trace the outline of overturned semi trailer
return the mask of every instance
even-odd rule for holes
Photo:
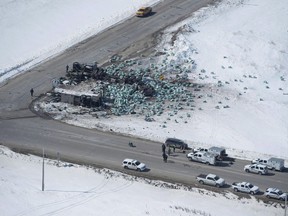
[[[66,90],[61,90],[63,91],[59,92],[61,96],[61,102],[71,104],[77,106],[81,106],[90,108],[91,107],[100,107],[102,104],[102,98],[101,94],[94,94],[84,93]]]

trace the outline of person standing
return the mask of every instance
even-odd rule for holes
[[[67,73],[69,69],[69,65],[67,65],[66,67],[66,71]]]
[[[166,148],[165,144],[162,144],[162,153],[165,153]]]
[[[30,90],[31,97],[33,97],[34,93],[34,89],[32,87]]]
[[[167,162],[168,156],[164,151],[162,154],[163,160],[166,164]]]

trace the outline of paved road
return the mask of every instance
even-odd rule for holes
[[[0,143],[13,148],[17,151],[27,150],[36,154],[40,154],[43,148],[50,157],[56,157],[59,151],[61,159],[75,162],[92,164],[117,170],[122,170],[119,163],[126,157],[136,158],[146,163],[152,169],[139,175],[154,178],[158,178],[169,181],[190,184],[195,182],[195,176],[201,173],[215,173],[226,179],[228,183],[246,180],[260,186],[262,190],[269,186],[278,187],[284,190],[288,190],[287,173],[272,172],[269,176],[259,176],[243,172],[243,166],[250,162],[238,160],[231,166],[215,167],[188,161],[183,153],[178,153],[170,157],[168,163],[163,163],[161,156],[161,144],[129,137],[121,136],[111,133],[104,133],[94,130],[85,129],[67,125],[50,119],[39,117],[28,109],[31,100],[29,90],[33,86],[36,96],[51,90],[51,80],[65,74],[65,65],[75,61],[84,62],[104,62],[111,56],[117,53],[127,57],[140,53],[147,54],[151,51],[150,47],[155,43],[156,37],[160,30],[188,16],[195,10],[212,1],[206,0],[179,0],[175,1],[166,0],[153,8],[157,12],[148,18],[141,19],[134,17],[76,45],[60,55],[35,67],[23,75],[17,77],[4,84],[0,89]],[[129,140],[135,143],[136,147],[131,149],[128,145]]]
[[[67,125],[53,120],[44,120],[38,117],[21,118],[0,120],[1,134],[1,142],[6,145],[11,146],[17,151],[30,150],[28,151],[37,154],[41,153],[43,148],[50,157],[57,158],[58,151],[62,160],[82,163],[93,164],[99,167],[106,167],[120,171],[124,171],[120,166],[122,160],[127,157],[137,158],[141,161],[145,162],[150,170],[143,173],[129,172],[139,174],[146,177],[158,178],[174,182],[181,182],[187,184],[191,184],[195,183],[195,177],[201,173],[215,173],[226,179],[227,183],[230,184],[235,181],[249,181],[259,186],[263,191],[269,186],[276,186],[282,188],[287,188],[287,172],[271,172],[266,176],[261,176],[254,174],[248,174],[243,171],[243,166],[250,162],[237,159],[233,165],[225,162],[222,166],[211,166],[194,162],[190,162],[182,152],[177,152],[169,157],[167,164],[163,162],[161,156],[161,143],[156,143],[146,140],[142,140],[129,137],[119,136],[112,133],[107,134],[98,131],[85,129]],[[129,147],[128,144],[131,140],[137,147]]]

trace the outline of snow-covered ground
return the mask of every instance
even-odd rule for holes
[[[160,0],[143,0],[139,1],[131,0],[105,0],[105,3],[101,0],[73,0],[73,4],[70,0],[45,0],[41,1],[35,0],[0,0],[0,26],[1,30],[0,41],[0,82],[17,74],[21,73],[35,65],[50,58],[54,55],[83,40],[101,31],[110,26],[122,21],[127,18],[134,15],[136,10],[141,6],[152,5]]]
[[[158,215],[173,216],[190,216],[194,215],[203,216],[215,216],[230,215],[232,211],[234,216],[241,216],[245,215],[254,216],[258,215],[264,216],[281,215],[284,213],[283,204],[266,204],[253,198],[239,198],[228,190],[221,194],[216,193],[202,189],[190,188],[178,185],[129,176],[121,173],[103,169],[97,169],[64,163],[60,162],[58,167],[58,161],[45,160],[44,171],[44,192],[42,192],[42,158],[15,153],[0,145],[0,159],[1,163],[0,182],[1,193],[0,200],[1,215],[6,216],[29,216],[50,215],[69,216],[83,215],[88,216],[92,215],[103,216],[111,215],[126,216]]]
[[[177,137],[184,140],[193,147],[201,146],[206,147],[213,145],[226,147],[229,155],[249,159],[254,157],[271,155],[288,159],[288,101],[287,68],[288,39],[287,35],[288,25],[288,0],[224,0],[220,6],[201,9],[189,19],[166,30],[158,50],[167,53],[158,59],[159,66],[164,62],[168,62],[168,69],[172,70],[175,66],[180,65],[190,70],[189,77],[194,82],[206,86],[198,93],[194,109],[189,111],[190,117],[186,115],[187,110],[180,111],[176,116],[168,116],[168,112],[161,116],[154,116],[155,122],[145,122],[142,117],[128,116],[94,119],[87,115],[73,117],[67,114],[67,110],[77,108],[69,107],[61,113],[57,113],[57,117],[68,123],[118,132],[161,141],[168,137]],[[0,199],[1,215],[113,215],[230,215],[232,211],[234,215],[282,215],[284,210],[278,206],[272,206],[252,199],[241,199],[228,192],[222,195],[203,190],[189,189],[176,185],[177,189],[170,189],[161,182],[151,182],[107,170],[95,170],[75,165],[71,167],[62,165],[56,168],[54,161],[46,161],[45,192],[41,192],[41,158],[16,154],[1,146],[0,155],[1,166],[0,179],[1,194]],[[132,15],[140,5],[153,3],[157,1],[108,0],[104,2],[99,0],[72,1],[1,0],[0,5],[0,26],[2,30],[0,37],[0,82],[62,51],[69,46],[86,38]]]

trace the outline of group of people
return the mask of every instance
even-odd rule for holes
[[[165,144],[162,144],[162,153],[163,161],[166,162],[167,162],[168,156],[169,155],[170,157],[171,151],[170,145],[168,148],[167,153],[166,155],[166,148]],[[173,152],[175,153],[175,146],[171,147],[173,148]]]

